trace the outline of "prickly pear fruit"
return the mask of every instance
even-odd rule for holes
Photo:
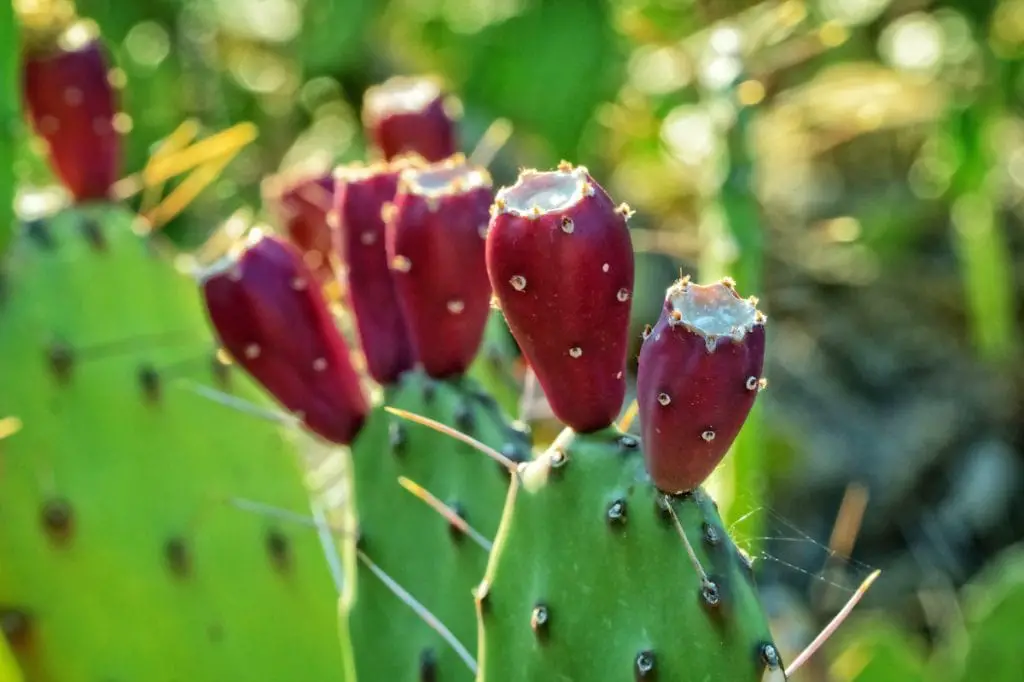
[[[209,319],[226,350],[286,408],[294,413],[311,431],[334,443],[347,444],[356,436],[370,408],[351,360],[349,348],[337,328],[321,291],[297,249],[281,239],[255,232],[237,253],[231,253],[202,274],[202,288]]]
[[[99,37],[90,22],[81,21],[71,25],[52,45],[33,44],[26,52],[24,63],[24,94],[28,112],[35,130],[48,143],[49,155],[53,169],[77,201],[82,202],[106,198],[120,172],[121,139],[114,126],[114,118],[118,107],[114,89],[108,79],[108,66]]]
[[[24,223],[0,264],[4,293],[0,308],[0,418],[17,417],[22,428],[0,442],[0,638],[6,638],[27,682],[56,682],[287,679],[298,669],[321,682],[350,680],[336,632],[336,590],[315,533],[234,509],[230,497],[260,500],[297,513],[308,511],[309,499],[298,464],[299,454],[278,424],[212,402],[194,389],[217,390],[226,400],[265,409],[271,401],[237,366],[218,360],[194,283],[158,253],[167,246],[157,233],[141,240],[131,228],[139,216],[117,207],[95,205]]]
[[[433,78],[418,76],[396,76],[365,91],[362,113],[363,123],[367,135],[387,160],[408,153],[416,153],[431,162],[442,161],[457,152],[456,127],[452,110],[456,102],[452,96],[444,92],[439,83]]]
[[[269,178],[263,185],[264,202],[272,211],[292,242],[302,251],[306,265],[327,282],[333,275],[331,257],[333,246],[333,234],[328,222],[328,216],[333,204],[334,180],[330,172],[289,179],[277,176]]]
[[[485,240],[489,207],[493,198],[490,175],[484,169],[468,164],[460,154],[425,168],[411,168],[402,172],[387,230],[387,250],[401,306],[411,334],[417,357],[430,377],[443,378],[462,374],[471,364],[479,348],[489,315],[491,295],[485,260]]]
[[[765,351],[765,317],[756,307],[756,299],[742,299],[729,279],[707,285],[696,285],[684,277],[668,288],[661,316],[644,341],[639,360],[637,395],[647,468],[656,486],[665,492],[676,493],[691,490],[700,485],[721,461],[739,432],[765,382],[761,375]]]
[[[523,170],[514,186],[500,189],[494,203],[487,241],[487,263],[491,284],[510,328],[539,381],[557,418],[580,433],[606,428],[618,416],[626,392],[625,371],[629,319],[634,277],[634,256],[626,220],[631,212],[625,204],[617,207],[584,167],[574,167],[564,162],[554,171]]]
[[[658,492],[645,476],[640,441],[613,428],[581,435],[566,429],[547,452],[520,468],[514,479],[486,573],[475,594],[480,628],[479,682],[535,682],[541,680],[700,680],[704,682],[777,682],[786,679],[755,586],[749,562],[732,541],[713,501],[699,488],[689,494],[671,497]],[[673,513],[688,541],[681,537]]]
[[[346,267],[347,293],[355,318],[356,327],[371,376],[382,385],[391,383],[415,365],[415,354],[398,299],[387,256],[384,212],[395,196],[402,167],[393,163],[369,166],[341,166],[336,171],[335,213],[338,217],[338,228],[335,232],[336,250]]]

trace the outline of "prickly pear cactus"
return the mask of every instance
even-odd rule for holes
[[[475,593],[480,627],[480,682],[655,679],[748,682],[785,679],[755,587],[750,565],[731,540],[713,502],[700,487],[701,479],[722,459],[760,386],[758,375],[748,386],[746,372],[759,372],[764,338],[750,331],[764,320],[745,308],[730,287],[702,289],[683,280],[668,291],[659,327],[641,351],[639,396],[641,430],[651,437],[650,449],[612,425],[623,400],[629,309],[634,281],[633,256],[626,222],[632,211],[614,203],[585,169],[562,164],[555,172],[524,171],[515,185],[497,193],[487,239],[488,274],[508,323],[556,414],[568,427],[545,454],[521,467],[514,479],[485,576]],[[730,408],[736,392],[744,399]]]
[[[231,497],[255,498],[301,512],[309,505],[296,458],[275,424],[214,404],[191,389],[196,386],[213,387],[259,405],[263,398],[243,374],[219,362],[190,281],[132,231],[134,216],[116,207],[93,206],[26,223],[3,262],[0,307],[0,414],[19,418],[21,429],[0,441],[0,621],[28,682],[95,682],[99,680],[278,680],[291,678],[299,668],[310,680],[346,680],[346,664],[336,636],[335,590],[315,534],[239,512],[228,503]]]

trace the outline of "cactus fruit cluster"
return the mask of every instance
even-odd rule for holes
[[[111,128],[115,99],[96,38],[81,47],[43,40],[75,30],[76,25],[49,34],[26,36],[25,60],[20,60],[27,119],[48,142],[48,157],[76,204],[53,213],[23,216],[0,260],[0,414],[17,420],[21,428],[0,440],[0,622],[4,639],[26,682],[93,682],[100,680],[236,679],[246,670],[250,679],[285,680],[300,668],[317,680],[344,680],[348,665],[335,635],[335,588],[316,537],[273,520],[241,514],[227,502],[236,496],[260,499],[300,512],[310,504],[296,452],[277,425],[215,404],[192,389],[208,386],[246,404],[266,404],[261,391],[243,373],[219,359],[191,280],[176,269],[158,234],[145,233],[136,214],[106,199],[120,171],[118,137]]]
[[[355,367],[352,352],[300,247],[279,237],[255,234],[202,274],[202,290],[211,323],[226,351],[309,431],[334,444],[351,448],[351,495],[357,525],[341,541],[349,572],[342,607],[342,629],[354,645],[356,673],[360,679],[417,680],[471,678],[450,647],[374,574],[378,569],[441,620],[458,640],[473,645],[477,626],[470,593],[486,566],[489,539],[481,547],[443,515],[431,512],[408,488],[440,502],[484,539],[496,532],[509,480],[509,470],[432,430],[406,423],[384,410],[389,406],[424,416],[468,434],[517,461],[529,457],[529,443],[488,394],[466,374],[480,347],[490,311],[490,292],[485,263],[485,237],[492,194],[490,174],[455,154],[435,162],[408,155],[370,165],[343,165],[333,173],[332,259],[342,267],[345,295],[369,375],[383,390],[371,401]]]
[[[28,682],[240,678],[342,680],[524,682],[567,680],[701,680],[705,682],[779,682],[787,679],[755,587],[750,559],[734,544],[703,482],[726,454],[764,385],[765,316],[727,280],[701,286],[682,278],[667,289],[662,316],[643,338],[636,396],[642,439],[614,424],[623,409],[635,265],[626,204],[617,205],[585,168],[564,162],[550,171],[523,170],[515,183],[494,193],[490,174],[458,153],[453,100],[428,78],[396,78],[365,93],[363,122],[379,159],[301,178],[271,178],[263,197],[282,227],[280,236],[255,230],[200,273],[198,288],[179,272],[130,212],[109,202],[120,144],[113,128],[82,124],[88,117],[113,121],[116,105],[95,41],[88,48],[29,58],[26,100],[58,174],[79,204],[50,219],[27,221],[1,264],[5,297],[0,300],[0,416],[16,416],[24,427],[0,440],[0,623]],[[282,410],[301,429],[349,459],[347,526],[337,528],[343,568],[339,599],[315,535],[288,532],[271,517],[240,513],[229,501],[244,497],[291,511],[310,507],[293,441],[281,433]],[[564,430],[547,450],[534,456],[528,434],[468,372],[479,355],[495,302]],[[239,410],[213,405],[195,389],[205,387]]]

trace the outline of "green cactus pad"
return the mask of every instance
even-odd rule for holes
[[[510,479],[508,471],[475,449],[433,429],[391,415],[377,407],[352,447],[354,495],[359,526],[357,543],[364,553],[443,623],[470,652],[474,652],[477,633],[472,591],[486,568],[488,551],[450,525],[449,521],[399,485],[398,476],[406,477],[461,514],[467,523],[489,541],[497,530]],[[343,627],[348,629],[356,656],[357,678],[363,680],[410,682],[474,680],[470,670],[451,647],[361,563],[343,605]],[[515,459],[529,458],[527,435],[511,425],[491,398],[470,378],[441,381],[428,378],[423,372],[408,372],[396,386],[388,387],[384,403],[452,426]]]
[[[546,453],[521,468],[510,493],[485,578],[476,591],[480,626],[479,682],[616,681],[648,680],[718,682],[756,682],[785,680],[749,567],[727,533],[713,501],[700,489],[689,495],[676,497],[670,502],[711,584],[702,581],[668,512],[658,501],[667,500],[650,485],[637,439],[611,428],[581,436],[566,429]]]
[[[134,216],[118,208],[96,207],[29,224],[8,253],[0,302],[0,414],[20,418],[22,429],[0,441],[0,620],[27,682],[149,682],[241,680],[273,682],[300,677],[321,682],[346,680],[345,656],[337,638],[336,593],[317,535],[237,510],[228,504],[230,497],[247,497],[301,512],[310,508],[297,457],[276,424],[214,403],[191,388],[211,385],[251,403],[268,404],[243,374],[218,363],[193,282],[130,230]]]

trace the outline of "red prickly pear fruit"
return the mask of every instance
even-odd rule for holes
[[[264,201],[290,239],[302,252],[305,263],[324,281],[329,281],[333,276],[331,257],[333,249],[333,238],[328,219],[333,203],[334,181],[332,174],[328,173],[314,174],[287,179],[282,176],[273,176],[263,183]]]
[[[634,255],[626,220],[632,213],[625,204],[617,206],[584,167],[574,167],[564,161],[555,171],[522,170],[515,185],[500,189],[494,203],[487,242],[487,265],[492,286],[511,331],[525,355],[557,418],[578,432],[595,431],[609,426],[620,413],[626,390],[625,374],[631,301],[634,283]]]
[[[48,144],[49,157],[54,171],[78,202],[106,199],[121,170],[121,137],[113,124],[118,105],[116,93],[108,78],[108,63],[94,25],[86,21],[78,21],[65,30],[54,43],[36,44],[27,49],[24,59],[24,95],[29,117],[35,130]]]
[[[700,485],[721,461],[734,441],[754,404],[757,394],[767,385],[762,375],[765,351],[765,316],[756,307],[756,298],[743,299],[735,291],[734,283],[727,278],[711,285],[696,285],[684,277],[668,289],[663,310],[655,327],[647,333],[639,356],[637,392],[640,423],[647,469],[657,487],[664,492],[675,493],[689,491]]]
[[[363,424],[369,409],[346,344],[335,324],[321,290],[297,248],[282,239],[254,232],[239,251],[228,255],[202,275],[202,289],[208,316],[223,346],[236,361],[288,410],[301,420],[308,429],[329,441],[340,444],[351,444]]]
[[[388,160],[403,154],[414,153],[431,162],[439,162],[455,154],[457,150],[455,115],[460,107],[458,100],[445,92],[435,79],[427,77],[396,76],[380,84],[368,88],[364,96],[362,117],[367,136]]]
[[[412,338],[418,360],[430,376],[441,378],[460,375],[468,369],[480,347],[489,314],[491,293],[485,265],[485,242],[489,207],[493,199],[491,178],[485,169],[468,164],[460,154],[422,168],[411,168],[402,172],[386,230],[387,252],[401,307]]]
[[[416,358],[389,265],[386,243],[385,214],[392,209],[401,170],[409,164],[392,163],[363,167],[353,165],[340,167],[335,172],[335,208],[339,229],[335,231],[336,251],[346,267],[347,294],[354,313],[357,330],[370,375],[380,384],[395,382],[401,374],[414,366]]]

